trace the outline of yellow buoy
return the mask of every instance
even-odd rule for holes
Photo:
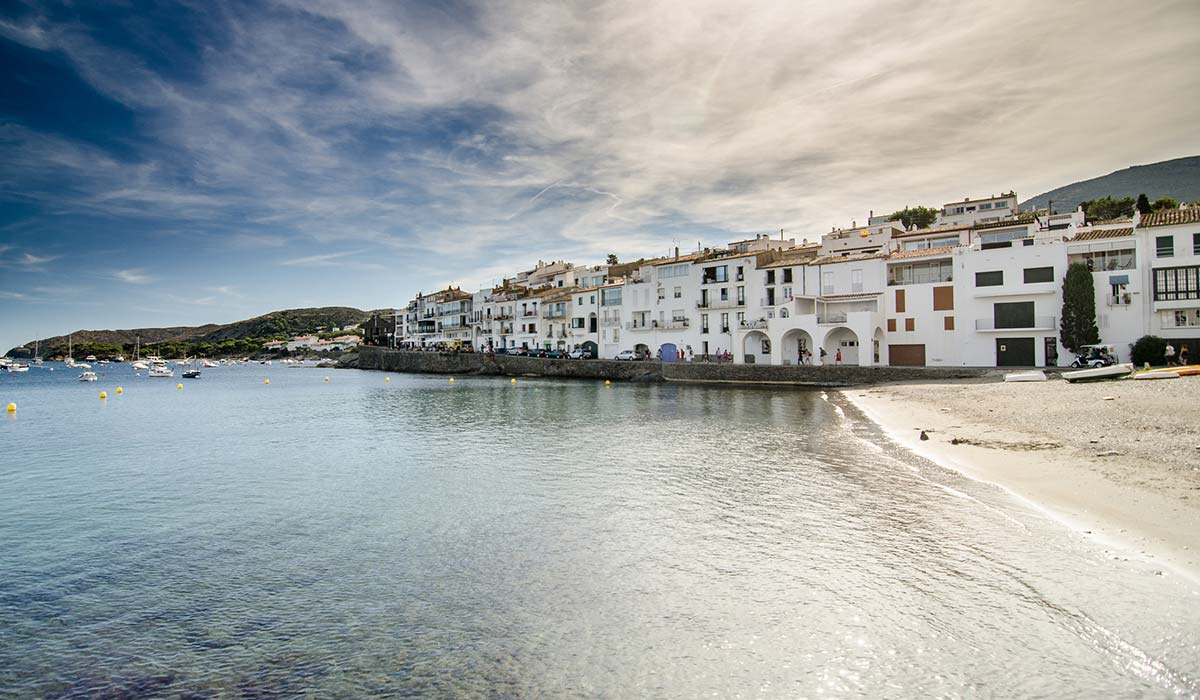
[[[103,400],[103,399],[107,399],[107,394],[105,391],[101,391],[99,395],[99,398]]]
[[[119,386],[115,389],[117,395],[123,394],[123,388]]]
[[[605,381],[605,385],[608,386],[612,385],[611,384],[611,381],[606,379]]]
[[[448,379],[450,383],[454,383],[455,379],[452,377]]]
[[[385,382],[390,382],[390,377],[385,377]]]
[[[514,378],[513,377],[510,381],[511,384],[515,384],[517,380]]]
[[[17,407],[15,403],[10,402],[7,406],[7,412],[10,413],[15,413],[17,409]]]
[[[183,387],[182,383],[177,384],[177,390],[182,390],[183,388]]]
[[[264,379],[264,385],[269,385],[269,379]]]
[[[324,381],[327,382],[329,381],[329,377],[325,376],[327,377],[324,377]]]

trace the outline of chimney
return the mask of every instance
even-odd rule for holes
[[[676,259],[678,258],[680,254],[679,247],[677,246],[676,245],[674,255]]]

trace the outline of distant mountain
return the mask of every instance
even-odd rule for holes
[[[1127,196],[1135,197],[1144,192],[1152,201],[1160,197],[1169,196],[1182,203],[1200,199],[1200,156],[1193,156],[1144,165],[1134,166],[1099,177],[1070,184],[1042,194],[1021,203],[1021,209],[1045,208],[1048,200],[1053,200],[1055,210],[1061,212],[1073,209],[1081,202],[1108,196],[1118,198]]]
[[[276,311],[253,318],[226,324],[209,324],[193,327],[146,328],[123,330],[78,330],[70,335],[76,348],[90,344],[133,345],[139,337],[142,346],[165,342],[208,342],[312,333],[318,330],[356,325],[368,319],[372,313],[349,307],[322,307]],[[68,347],[68,335],[40,339],[37,343],[41,355],[47,357],[65,353]],[[32,340],[24,345],[8,350],[8,356],[29,356],[36,344]]]

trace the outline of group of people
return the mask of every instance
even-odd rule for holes
[[[802,365],[813,365],[813,354],[808,348],[804,347],[799,350],[798,363]],[[839,347],[835,352],[833,364],[841,365],[843,360],[841,350]],[[829,364],[827,360],[828,354],[824,348],[819,348],[819,356],[823,365]]]
[[[1172,344],[1168,341],[1164,350],[1164,357],[1165,361],[1168,366],[1184,366],[1189,364],[1189,350],[1186,344],[1181,345],[1176,357],[1176,350]]]

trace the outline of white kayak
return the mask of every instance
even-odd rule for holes
[[[1120,378],[1128,375],[1133,371],[1133,367],[1132,363],[1124,363],[1103,367],[1091,368],[1063,373],[1062,378],[1069,382],[1073,382],[1103,380]]]
[[[1039,370],[1028,371],[1004,374],[1004,382],[1025,382],[1046,381],[1047,377],[1043,371]]]

